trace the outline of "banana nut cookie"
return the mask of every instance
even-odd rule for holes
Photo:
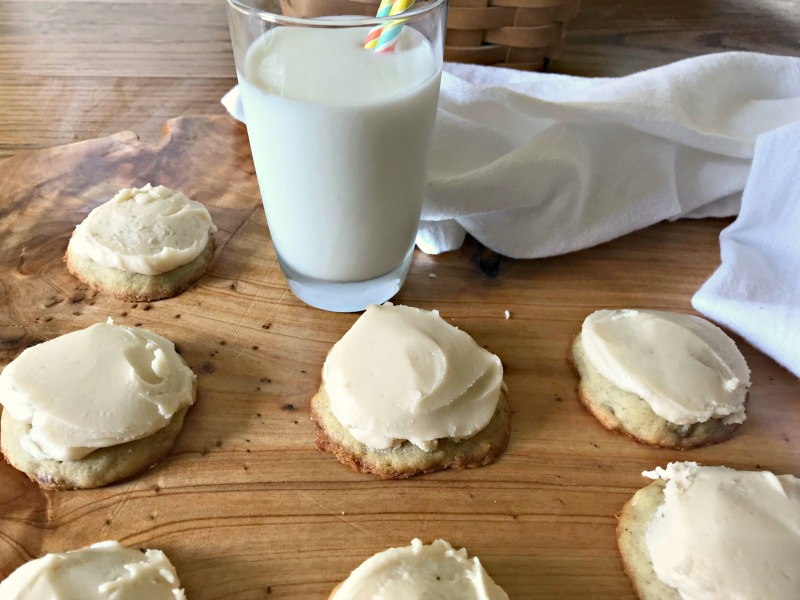
[[[621,431],[642,442],[657,446],[684,449],[715,443],[728,439],[745,419],[745,403],[750,380],[749,368],[734,342],[716,326],[698,317],[661,311],[637,310],[599,310],[587,317],[581,331],[572,344],[569,360],[579,378],[578,395],[581,401],[607,429]]]
[[[660,600],[740,598],[746,600],[796,598],[800,592],[800,571],[796,568],[800,557],[800,480],[790,475],[775,475],[767,471],[739,471],[723,467],[704,467],[692,462],[678,462],[643,474],[655,481],[637,492],[625,505],[619,515],[617,531],[618,545],[625,569],[640,600]]]
[[[175,296],[187,288],[205,272],[213,256],[215,227],[207,210],[202,204],[189,199],[182,193],[162,186],[154,187],[148,184],[142,188],[123,189],[110,200],[92,210],[83,222],[77,226],[70,240],[65,257],[68,270],[87,285],[127,301],[148,301]]]
[[[485,465],[495,460],[505,449],[509,441],[511,412],[505,392],[502,365],[498,357],[479,347],[469,335],[446,323],[436,312],[387,303],[380,306],[371,305],[329,353],[324,366],[321,386],[311,403],[311,415],[317,427],[317,448],[332,453],[343,463],[361,472],[377,474],[385,478],[402,478],[446,468],[460,469]]]
[[[169,340],[147,330],[101,323],[28,348],[0,373],[0,404],[4,406],[0,427],[0,447],[7,461],[45,489],[94,488],[130,477],[150,467],[167,455],[180,432],[186,412],[196,399],[195,377]]]
[[[444,540],[435,540],[431,545],[425,545],[418,539],[414,539],[408,547],[390,548],[372,556],[354,570],[346,580],[337,586],[329,596],[329,600],[403,600],[428,598],[442,600],[509,600],[508,594],[490,578],[477,556],[469,560],[466,549],[457,550]]]
[[[23,564],[0,583],[0,597],[4,600],[39,600],[48,599],[71,600],[106,600],[112,598],[130,600],[187,600],[180,583],[175,568],[162,551],[150,549],[142,551],[123,547],[117,541],[104,541],[78,550],[49,554]]]

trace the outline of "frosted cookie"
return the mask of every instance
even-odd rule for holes
[[[132,301],[147,301],[170,297],[182,292],[205,272],[213,256],[215,227],[207,210],[201,203],[188,199],[183,193],[160,186],[154,188],[149,184],[142,188],[124,189],[110,200],[92,210],[83,222],[77,226],[69,242],[65,258],[69,272],[88,285],[122,299]]]
[[[756,472],[740,471],[723,467],[702,467],[693,462],[676,463],[643,474],[656,481],[638,491],[622,509],[617,529],[618,543],[624,566],[641,600],[719,600],[733,598],[744,600],[788,599],[800,597],[800,494],[800,480],[790,475],[777,476],[767,471]]]
[[[339,342],[333,346],[324,364],[321,386],[311,402],[311,416],[317,427],[317,448],[333,453],[341,462],[361,472],[375,473],[385,478],[404,478],[420,473],[449,468],[459,469],[484,465],[494,461],[507,446],[510,432],[510,410],[503,381],[503,367],[498,357],[478,346],[469,335],[446,323],[438,313],[387,303],[381,306],[371,305]]]
[[[431,598],[442,600],[508,600],[508,596],[489,576],[477,557],[468,560],[466,549],[456,550],[443,540],[437,540],[426,546],[418,539],[414,539],[409,547],[392,548],[376,554],[363,563],[342,583],[331,594],[328,600],[405,600]]]
[[[102,486],[134,475],[157,463],[168,453],[178,436],[188,407],[195,402],[195,377],[169,340],[147,330],[104,323],[67,334],[27,349],[0,372],[0,403],[4,407],[0,424],[0,448],[8,462],[43,487],[50,489],[90,488]]]
[[[106,541],[66,553],[48,554],[21,566],[0,583],[0,597],[4,600],[42,600],[47,599],[70,600],[186,600],[175,569],[164,553],[159,550],[142,551],[125,548],[115,541]]]
[[[733,341],[718,327],[699,317],[669,312],[642,310],[599,310],[587,317],[571,349],[570,362],[580,378],[578,394],[582,402],[606,428],[620,431],[651,445],[683,449],[720,442],[730,437],[745,418],[745,403],[750,380],[750,372],[744,358]]]

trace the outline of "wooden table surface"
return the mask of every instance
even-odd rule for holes
[[[514,413],[511,444],[496,465],[462,472],[443,472],[396,483],[356,474],[314,449],[308,406],[326,352],[356,318],[309,309],[288,292],[274,258],[242,128],[225,117],[173,121],[168,137],[158,142],[164,120],[186,113],[222,114],[217,100],[234,82],[227,26],[221,1],[5,0],[0,6],[0,157],[131,129],[143,137],[128,133],[63,149],[15,156],[0,163],[0,364],[6,364],[26,346],[113,316],[121,323],[146,326],[173,339],[198,375],[199,396],[173,454],[161,465],[133,481],[90,492],[44,492],[8,466],[0,466],[0,578],[30,558],[112,538],[134,547],[162,547],[174,561],[191,600],[276,598],[320,600],[363,559],[387,547],[442,537],[477,554],[512,599],[632,598],[615,546],[615,512],[644,482],[640,471],[678,459],[800,474],[800,382],[774,362],[736,337],[754,373],[747,420],[733,441],[685,453],[647,448],[603,429],[579,405],[565,355],[585,315],[598,308],[635,306],[691,312],[690,297],[718,265],[718,233],[729,221],[709,220],[661,224],[593,249],[547,260],[500,260],[470,241],[461,250],[434,258],[417,253],[408,280],[396,301],[439,311],[503,358]],[[59,262],[72,227],[102,196],[145,176],[181,188],[208,204],[220,228],[220,246],[210,271],[195,288],[176,299],[134,306],[83,290]],[[584,0],[584,10],[570,29],[557,70],[585,75],[621,74],[705,52],[736,48],[799,55],[800,19],[794,0],[726,1]]]

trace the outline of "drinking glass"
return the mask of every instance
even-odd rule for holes
[[[362,14],[375,6],[356,0],[226,0],[240,91],[252,154],[270,232],[280,266],[293,293],[309,305],[330,311],[351,312],[388,300],[400,290],[409,269],[422,206],[441,75],[447,0],[421,0],[404,13],[379,17]]]

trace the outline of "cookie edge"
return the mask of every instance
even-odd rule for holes
[[[660,580],[655,573],[646,545],[645,536],[647,527],[663,502],[665,482],[661,480],[656,480],[636,492],[625,504],[617,515],[617,525],[616,530],[617,544],[624,570],[640,600],[681,600],[678,591]],[[637,557],[646,561],[643,566],[634,564]]]
[[[216,247],[214,235],[209,232],[209,240],[201,253],[190,262],[158,275],[131,273],[117,269],[103,266],[89,258],[76,255],[72,252],[71,238],[63,258],[69,273],[91,288],[110,295],[120,300],[131,302],[146,302],[170,298],[181,294],[205,274],[212,261]],[[86,267],[91,267],[92,272],[87,272]]]
[[[413,446],[412,453],[418,451],[420,458],[428,459],[427,464],[416,468],[403,468],[390,470],[381,466],[378,461],[370,460],[369,453],[389,454],[397,450],[374,450],[352,437],[338,421],[330,410],[329,399],[322,383],[311,401],[311,419],[316,427],[316,446],[321,451],[331,453],[342,463],[361,473],[367,473],[377,475],[384,479],[405,479],[416,475],[448,469],[460,470],[488,465],[496,461],[506,449],[510,440],[511,424],[511,409],[506,392],[502,390],[494,415],[486,427],[470,438],[457,442],[449,440],[441,440],[438,448],[430,454]],[[470,443],[487,443],[485,451],[478,451],[466,456],[451,456],[452,452]],[[329,419],[334,419],[336,425],[342,429],[345,436],[344,440],[338,439],[326,428],[325,423]],[[432,455],[444,454],[441,460],[431,460]],[[411,442],[404,442],[400,448],[412,447]],[[322,408],[326,408],[329,416],[319,414]],[[360,451],[356,452],[346,446],[357,446]],[[493,434],[487,439],[481,439],[488,433]]]

